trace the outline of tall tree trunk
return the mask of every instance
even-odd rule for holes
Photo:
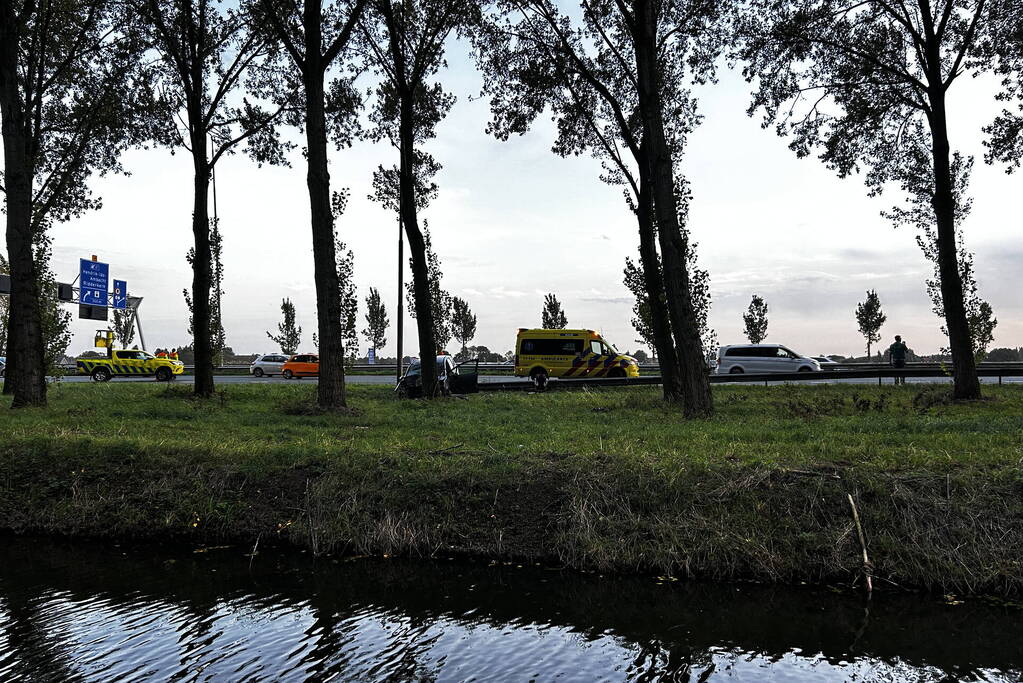
[[[418,224],[414,177],[414,137],[412,93],[406,90],[400,94],[399,133],[400,156],[399,179],[399,206],[408,242],[412,266],[414,301],[420,350],[421,376],[424,397],[433,398],[438,392],[436,359],[437,345],[434,336],[434,323],[425,240]]]
[[[33,252],[32,203],[33,157],[18,79],[18,47],[20,43],[13,4],[4,2],[0,11],[0,113],[4,146],[4,183],[6,195],[6,238],[10,270],[11,286],[9,319],[8,362],[5,372],[4,394],[13,393],[12,407],[46,405],[46,382],[38,274]]]
[[[659,361],[664,401],[674,403],[683,401],[682,390],[677,357],[672,341],[663,281],[657,256],[655,228],[648,167],[645,160],[640,160],[639,177],[639,191],[637,199],[637,218],[640,240],[640,259],[643,271],[644,282],[649,305],[654,345],[654,349]]]
[[[681,380],[684,414],[688,417],[708,416],[713,413],[713,404],[700,335],[692,300],[689,278],[685,262],[688,245],[682,235],[675,192],[673,160],[664,130],[656,36],[656,8],[646,0],[638,0],[634,3],[636,20],[634,35],[640,108],[648,150],[649,169],[653,193],[653,204],[661,250],[664,283],[668,314],[672,327]]]
[[[303,76],[306,99],[307,185],[309,193],[317,306],[319,351],[319,373],[317,400],[319,407],[325,409],[337,409],[346,407],[346,395],[340,289],[336,260],[334,226],[330,197],[330,183],[327,154],[327,133],[325,116],[324,69],[321,59],[321,31],[320,3],[305,2],[304,18],[306,63]]]
[[[953,397],[960,400],[981,398],[981,391],[965,308],[963,287],[957,256],[955,222],[956,202],[951,170],[950,147],[948,138],[944,87],[931,87],[929,95],[931,109],[929,120],[932,138],[932,150],[935,182],[932,202],[936,219],[937,254],[942,301],[949,338],[954,375]],[[940,84],[940,72],[937,77]]]
[[[207,160],[207,143],[205,133],[203,129],[191,137],[194,173],[194,184],[192,228],[194,244],[192,296],[192,322],[194,346],[194,395],[201,397],[213,396],[215,389],[214,382],[210,295],[212,286],[212,260],[208,206],[208,198],[211,169]],[[198,115],[191,119],[198,122],[202,115]]]

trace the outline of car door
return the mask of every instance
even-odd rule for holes
[[[759,373],[769,372],[771,360],[766,354],[773,354],[773,349],[761,347],[747,347],[740,350],[740,358],[735,359],[745,366],[745,372],[756,374]]]
[[[472,359],[461,363],[455,366],[449,378],[449,385],[450,391],[454,394],[463,394],[478,393],[478,359]]]
[[[303,373],[312,376],[318,376],[319,364],[318,356],[314,355],[310,355],[306,357],[306,362],[304,366]]]
[[[133,351],[119,351],[115,353],[115,374],[134,375],[141,374],[145,374],[145,369],[142,362],[138,358],[138,353]]]

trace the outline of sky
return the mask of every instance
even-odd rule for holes
[[[769,303],[768,340],[806,354],[864,354],[865,343],[858,331],[853,311],[868,289],[876,289],[888,318],[882,344],[899,333],[917,353],[934,353],[945,343],[924,286],[932,271],[909,228],[895,229],[879,214],[899,197],[868,198],[861,177],[841,179],[815,159],[798,159],[783,140],[746,115],[750,86],[725,67],[718,82],[698,90],[704,122],[691,136],[681,170],[693,185],[689,228],[699,247],[700,266],[710,271],[712,302],[710,321],[721,344],[744,343],[742,316],[754,292]],[[639,236],[619,189],[601,183],[599,162],[585,156],[563,159],[550,152],[556,131],[548,116],[528,134],[503,143],[485,135],[489,104],[478,96],[481,81],[462,45],[454,44],[441,80],[459,99],[427,148],[443,166],[436,179],[441,194],[423,213],[442,264],[444,289],[467,300],[479,319],[475,343],[503,353],[513,347],[517,328],[539,326],[544,294],[553,291],[562,302],[570,327],[597,329],[621,350],[639,348],[630,320],[633,299],[621,280],[625,257],[636,257]],[[130,295],[143,297],[140,315],[148,349],[189,344],[183,288],[190,287],[191,273],[185,258],[191,239],[191,165],[187,154],[154,149],[130,151],[123,160],[131,175],[94,179],[92,189],[104,199],[102,209],[53,228],[53,267],[62,282],[76,277],[79,258],[96,257],[110,264],[111,278],[127,280]],[[302,350],[311,350],[316,323],[311,240],[304,160],[296,150],[289,168],[259,167],[241,154],[224,159],[217,167],[217,204],[224,244],[224,320],[228,344],[237,353],[270,353],[278,350],[266,335],[281,319],[281,298],[293,300],[303,332]],[[982,128],[997,111],[988,81],[964,79],[949,91],[952,146],[977,157],[971,187],[975,207],[964,228],[982,297],[990,302],[999,321],[993,346],[1023,346],[1023,307],[1018,268],[1023,265],[1022,214],[1019,209],[1023,177],[983,163]],[[373,168],[396,163],[397,151],[388,144],[365,142],[331,154],[331,186],[351,189],[351,202],[338,223],[339,235],[354,251],[361,331],[369,287],[379,288],[393,322],[382,355],[394,354],[397,287],[397,217],[368,198]],[[71,354],[89,350],[99,322],[74,319]],[[405,355],[416,355],[414,321],[405,314]]]

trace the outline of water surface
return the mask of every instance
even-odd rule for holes
[[[186,549],[130,548],[0,537],[0,681],[300,681],[304,680],[477,681],[658,681],[874,681],[1023,680],[1023,612],[978,601],[951,605],[936,596],[879,595],[868,603],[860,596],[828,590],[692,584],[644,578],[609,578],[542,567],[464,562],[367,559],[314,562],[299,554],[262,554],[250,560],[242,548]]]

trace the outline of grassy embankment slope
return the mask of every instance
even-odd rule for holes
[[[304,408],[315,388],[301,385],[231,386],[218,400],[193,402],[184,386],[116,385],[55,385],[46,411],[0,409],[0,531],[141,539],[293,543],[316,551],[425,555],[459,553],[544,560],[603,571],[646,571],[704,578],[779,581],[855,580],[862,573],[862,559],[847,494],[856,500],[878,584],[1009,593],[1023,591],[1023,387],[984,387],[989,400],[956,406],[934,401],[945,388],[848,386],[716,387],[717,417],[686,423],[662,405],[656,388],[474,396],[469,400],[396,402],[388,387],[351,386],[351,403],[359,413],[347,416],[309,414]]]

